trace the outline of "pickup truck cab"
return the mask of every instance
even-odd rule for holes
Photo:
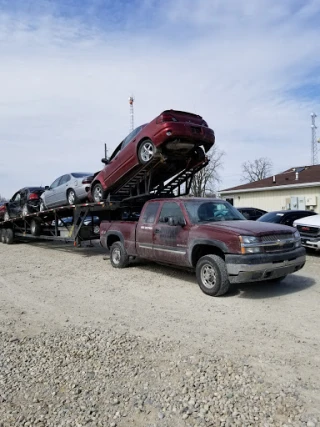
[[[202,292],[212,296],[219,296],[225,294],[232,283],[254,282],[264,280],[283,279],[288,274],[299,270],[305,265],[305,250],[301,245],[300,234],[296,229],[287,226],[246,220],[232,205],[220,199],[198,198],[191,198],[155,199],[145,203],[138,221],[102,221],[100,228],[100,239],[102,246],[110,250],[110,261],[114,268],[122,268],[128,265],[131,257],[138,257],[166,264],[195,269],[198,282]]]

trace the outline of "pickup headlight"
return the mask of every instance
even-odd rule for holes
[[[295,242],[295,246],[296,248],[301,246],[301,237],[299,231],[297,231],[299,230],[295,231],[294,236]]]
[[[296,240],[301,238],[299,231],[297,230],[296,232],[295,230],[294,237]]]
[[[255,236],[239,236],[241,251],[242,254],[250,254],[261,253],[264,249],[260,246],[261,242],[260,238],[259,238]]]

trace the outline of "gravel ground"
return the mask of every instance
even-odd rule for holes
[[[223,298],[210,298],[201,293],[192,274],[152,264],[137,264],[125,270],[115,270],[103,258],[100,248],[73,249],[65,245],[37,244],[0,245],[0,426],[193,426],[303,426],[314,427],[320,425],[320,363],[319,281],[320,268],[319,255],[310,253],[305,269],[278,285],[263,284],[242,286]]]

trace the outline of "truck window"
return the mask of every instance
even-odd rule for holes
[[[147,223],[151,224],[155,222],[156,214],[157,214],[160,203],[156,202],[157,203],[150,203],[146,208],[143,215],[142,219],[143,223]]]
[[[179,205],[177,203],[173,202],[165,202],[162,207],[159,219],[159,222],[164,223],[168,222],[168,217],[172,217],[179,221],[184,221],[184,216]]]

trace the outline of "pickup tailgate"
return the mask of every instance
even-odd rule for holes
[[[136,221],[102,221],[100,225],[100,242],[103,247],[110,249],[111,245],[116,241],[121,241],[126,249],[129,255],[136,255],[136,250],[135,246],[136,238],[136,230],[138,222]]]

